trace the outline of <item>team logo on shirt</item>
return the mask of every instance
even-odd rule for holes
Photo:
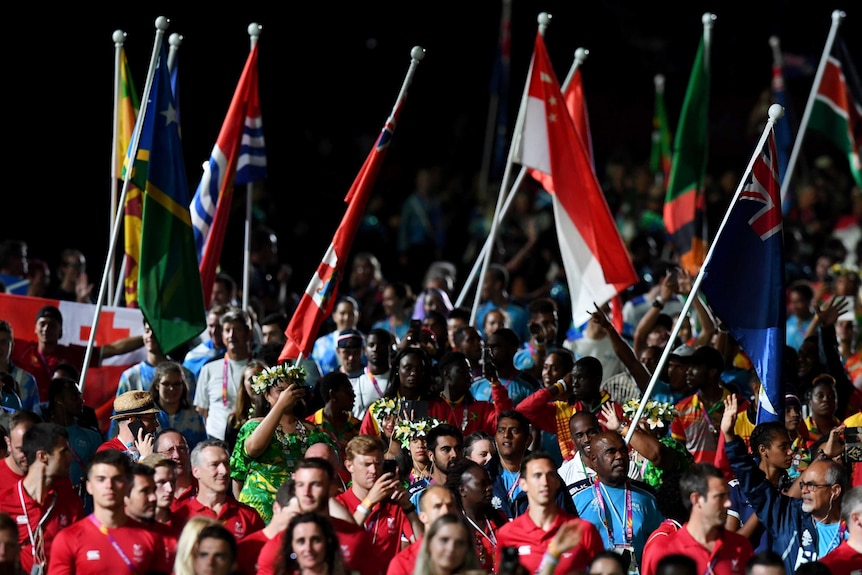
[[[97,561],[101,559],[99,550],[88,550],[86,554],[86,557],[88,561]]]
[[[520,546],[518,549],[518,554],[521,555],[530,555],[531,553],[531,546],[527,545],[523,545],[525,546]]]
[[[245,534],[245,530],[243,525],[240,521],[236,521],[235,523],[234,534],[238,539],[243,537]]]
[[[133,555],[136,561],[139,562],[143,560],[144,556],[144,550],[140,544],[135,543],[133,546]]]

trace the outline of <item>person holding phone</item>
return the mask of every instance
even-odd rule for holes
[[[111,420],[116,422],[119,430],[117,436],[101,444],[96,452],[113,449],[125,452],[134,461],[153,453],[155,436],[158,429],[157,414],[161,411],[156,407],[153,397],[148,391],[135,390],[126,392],[115,398],[113,405],[115,410]]]

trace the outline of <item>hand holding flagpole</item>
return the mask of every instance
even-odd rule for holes
[[[768,111],[768,119],[767,123],[733,197],[706,255],[703,263],[692,285],[690,295],[686,299],[670,334],[668,341],[672,342],[676,339],[682,325],[681,319],[685,317],[692,305],[705,276],[705,272],[712,257],[713,252],[726,225],[730,215],[741,195],[757,158],[761,155],[763,147],[772,130],[774,125],[784,114],[784,108],[777,104],[772,104]],[[625,437],[626,444],[628,444],[646,407],[649,397],[672,350],[672,345],[666,345],[656,367],[642,396],[637,410],[632,419],[629,430]]]

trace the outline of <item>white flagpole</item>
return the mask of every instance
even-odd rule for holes
[[[826,42],[812,86],[794,143],[780,190],[782,204],[784,203],[800,150],[810,116],[832,47],[841,22],[846,15],[842,10],[834,10],[831,15],[831,25]]]
[[[110,263],[113,259],[120,227],[120,222],[124,212],[118,209],[112,231],[112,235],[97,299],[92,326],[88,340],[83,366],[80,376],[79,389],[83,392],[86,374],[91,360],[102,304],[106,291],[107,279],[110,274]],[[140,145],[140,138],[147,109],[154,76],[159,57],[161,43],[170,21],[165,17],[161,16],[155,20],[156,34],[143,97],[132,139],[130,158],[135,159]],[[124,205],[132,173],[132,168],[126,170],[119,205]]]
[[[711,259],[713,252],[726,225],[732,210],[736,205],[755,162],[762,151],[764,145],[772,130],[774,125],[784,114],[784,108],[778,104],[772,104],[768,111],[768,120],[766,125],[726,212],[713,240],[697,275],[693,283],[690,295],[685,301],[671,332],[669,336],[669,342],[675,341],[683,322],[679,320],[686,316],[694,301],[704,277],[704,273]],[[626,443],[628,444],[644,411],[650,395],[669,356],[672,351],[672,347],[669,343],[664,349],[647,387],[644,391],[625,438]]]
[[[242,304],[244,309],[250,310],[250,284],[251,276],[250,271],[251,233],[253,214],[253,182],[246,183],[246,214],[244,234],[244,254],[242,288]],[[248,27],[248,33],[250,37],[250,50],[253,50],[258,41],[263,27],[257,23],[251,23]]]
[[[169,38],[169,46],[168,60],[167,58],[169,72],[172,72],[174,68],[178,51],[183,41],[183,36],[178,33],[172,33]]]
[[[493,243],[493,237],[490,233],[483,245],[455,303],[456,308],[460,306],[471,288],[481,265],[487,257]],[[498,218],[501,223],[507,214],[517,192],[520,188],[527,174],[527,169],[522,166],[515,181],[506,197]],[[575,50],[574,61],[562,86],[563,94],[565,92],[579,66],[584,62],[589,53],[587,49],[580,47]],[[504,173],[504,180],[501,186],[501,197],[507,180]],[[481,287],[477,287],[477,293],[481,292]],[[471,320],[471,324],[475,324],[475,317]]]
[[[483,250],[485,255],[481,258],[482,262],[481,272],[478,277],[474,300],[470,318],[470,325],[475,325],[482,292],[482,283],[487,274],[491,258],[491,249],[496,236],[497,228],[501,218],[501,211],[514,164],[513,155],[516,148],[515,142],[519,139],[519,135],[523,125],[531,71],[532,67],[532,61],[526,80],[515,129],[515,134],[510,145],[505,171],[498,195],[498,199],[488,236]],[[546,12],[541,12],[538,17],[539,30],[542,35],[550,23],[551,15]],[[466,292],[467,283],[461,293]],[[522,174],[526,171],[523,167]]]
[[[126,33],[120,29],[113,31],[112,38],[115,45],[114,104],[111,164],[110,172],[111,176],[111,193],[110,198],[111,204],[109,220],[109,238],[114,238],[114,222],[118,209],[118,180],[120,176],[117,172],[117,150],[119,138],[119,130],[121,67],[121,54],[123,50]],[[115,263],[112,257],[110,261],[110,267],[108,291],[113,291],[113,279],[115,271]]]

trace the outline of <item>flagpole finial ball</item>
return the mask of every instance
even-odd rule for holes
[[[549,13],[545,12],[541,12],[538,16],[538,24],[543,26],[547,26],[549,24],[552,17]]]
[[[182,43],[183,39],[182,35],[178,33],[174,33],[170,35],[169,39],[169,43],[171,46],[175,46],[179,47]]]
[[[834,10],[832,13],[831,17],[834,22],[837,22],[843,19],[846,15],[846,13],[840,10]]]
[[[664,75],[660,74],[656,74],[654,77],[654,82],[656,89],[660,90],[664,89],[665,79]]]
[[[780,104],[774,103],[769,107],[768,112],[769,118],[774,122],[781,118],[784,114],[784,109]]]
[[[169,26],[169,19],[163,16],[158,16],[155,22],[156,28],[162,31],[166,31]]]
[[[580,47],[575,50],[575,59],[583,63],[589,54],[589,50],[582,47]]]
[[[248,34],[251,36],[259,36],[263,27],[259,24],[255,22],[248,25]]]
[[[411,50],[411,58],[420,61],[424,58],[425,54],[425,49],[420,46],[414,46]]]
[[[775,48],[779,47],[780,43],[780,41],[778,37],[773,35],[774,36],[770,36],[769,41],[769,45],[774,48]]]
[[[710,12],[707,12],[703,14],[702,18],[702,22],[704,25],[708,25],[715,21],[717,19],[716,15]]]
[[[126,37],[126,33],[122,30],[119,29],[114,31],[112,35],[112,39],[115,44],[123,44]]]

